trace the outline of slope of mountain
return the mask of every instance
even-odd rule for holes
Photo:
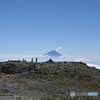
[[[81,93],[85,92],[85,94],[89,92],[96,92],[100,93],[100,70],[99,70],[94,67],[92,68],[88,66],[84,63],[80,62],[42,62],[43,63],[39,62],[35,63],[37,67],[40,66],[38,69],[34,70],[34,67],[29,73],[30,68],[28,67],[33,64],[31,62],[15,61],[11,61],[7,62],[1,62],[0,65],[0,100],[100,100],[100,95],[96,96],[82,96],[80,93],[80,97],[76,95],[73,99],[70,94],[72,91]]]
[[[29,72],[30,68],[28,67],[33,64],[31,62],[15,61],[10,61],[8,62],[1,62],[0,65],[0,100],[74,100],[100,100],[100,95],[96,96],[98,97],[82,96],[75,96],[75,98],[73,98],[70,96],[70,92],[72,91],[79,92],[96,92],[100,93],[100,70],[99,70],[94,67],[92,68],[88,66],[84,63],[80,62],[42,62],[33,63],[39,68],[35,70],[34,69],[34,65],[32,69],[31,67],[31,72]]]
[[[45,56],[56,57],[58,57],[63,56],[61,54],[54,50],[53,50],[47,53],[43,55]]]

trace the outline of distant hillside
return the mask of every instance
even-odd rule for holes
[[[94,67],[92,68],[88,66],[84,63],[80,62],[54,62],[50,60],[49,61],[40,63],[34,63],[37,67],[37,69],[36,70],[32,69],[31,70],[29,74],[29,66],[33,64],[30,62],[15,61],[7,62],[1,62],[0,65],[0,97],[3,96],[8,96],[6,95],[15,96],[15,95],[19,96],[19,99],[12,99],[15,100],[23,100],[20,98],[27,98],[24,100],[74,100],[100,100],[100,96],[96,97],[74,97],[75,98],[70,97],[70,92],[72,91],[79,92],[100,92],[100,70],[99,70]],[[29,99],[30,98],[32,99]]]

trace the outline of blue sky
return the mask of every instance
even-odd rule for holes
[[[55,49],[59,47],[63,47],[62,48],[59,52],[65,55],[67,55],[85,56],[88,58],[94,57],[94,60],[100,57],[100,45],[99,47],[100,39],[100,0],[0,0],[0,54],[3,55],[13,55],[11,54],[19,55],[26,54],[24,55],[32,54],[34,55],[43,54],[53,49]]]

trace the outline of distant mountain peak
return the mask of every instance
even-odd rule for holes
[[[43,55],[46,56],[54,57],[58,57],[62,56],[60,53],[55,50],[51,50],[51,51]]]

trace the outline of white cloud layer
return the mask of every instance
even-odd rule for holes
[[[78,62],[83,61],[83,62],[86,61],[84,62],[90,61],[88,59],[84,58],[79,58],[74,60]]]
[[[88,66],[98,68],[96,69],[100,69],[100,65],[87,63]]]
[[[42,55],[18,55],[14,54],[16,55],[12,54],[14,55],[0,55],[0,61],[4,61],[13,60],[20,60],[24,59],[28,61],[29,61],[33,58],[37,58],[35,57],[42,58],[44,56]]]
[[[55,58],[57,57],[52,57],[52,58],[48,56],[43,56],[42,54],[38,55],[30,55],[32,54],[28,55],[18,55],[14,54],[16,55],[12,54],[14,55],[0,55],[0,61],[4,61],[13,60],[21,60],[25,59],[27,61],[31,61],[32,57],[34,62],[37,56],[39,62],[43,62],[49,60],[50,58],[54,60],[55,61],[69,61],[82,62],[86,63],[88,66],[98,68],[96,69],[100,69],[100,65],[97,64],[98,63],[93,62],[93,60],[88,59],[83,57],[83,58],[72,56],[70,56],[66,55],[62,56]],[[94,63],[96,64],[92,64],[93,63]]]

